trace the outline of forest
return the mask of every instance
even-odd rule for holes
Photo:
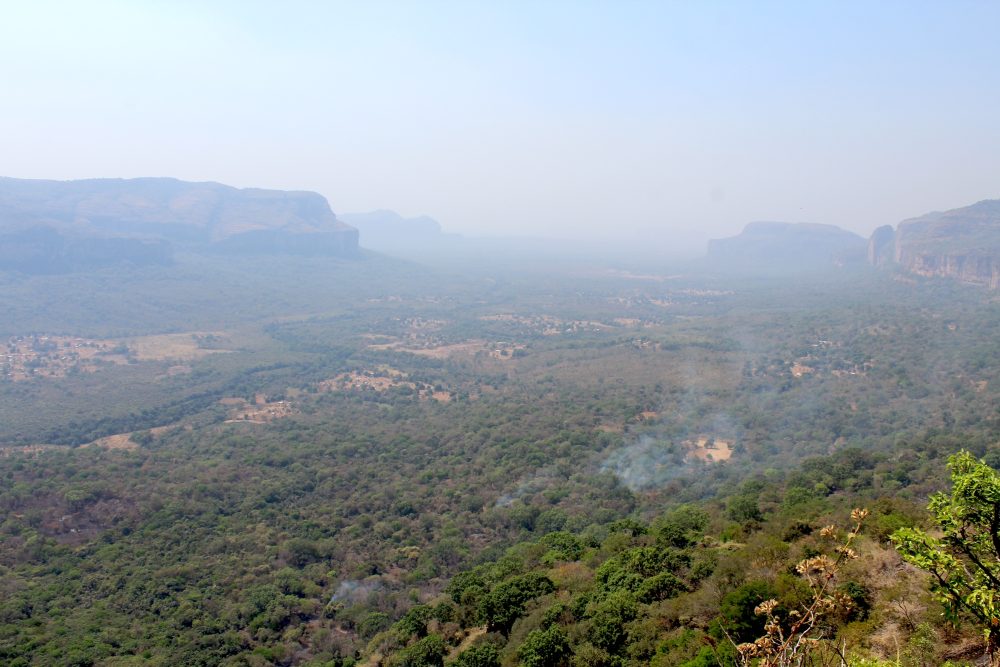
[[[800,278],[733,276],[693,267],[616,269],[584,264],[429,268],[368,253],[352,260],[300,259],[292,269],[277,259],[178,257],[168,276],[156,267],[99,270],[79,275],[0,276],[10,317],[2,322],[5,351],[0,366],[0,663],[12,665],[504,665],[974,665],[991,655],[991,608],[970,603],[998,588],[946,568],[971,561],[967,552],[936,560],[963,542],[948,532],[960,528],[989,548],[990,528],[971,524],[1000,505],[998,377],[1000,307],[991,291],[858,268]],[[796,657],[781,648],[791,636],[801,639]]]

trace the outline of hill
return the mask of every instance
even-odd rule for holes
[[[369,212],[341,214],[341,219],[359,230],[360,242],[364,247],[380,251],[397,252],[423,247],[433,248],[458,238],[455,234],[443,234],[440,223],[431,217],[425,216],[406,218],[392,210],[377,210]]]
[[[777,273],[824,270],[864,262],[865,242],[862,237],[832,225],[804,223],[754,222],[747,225],[738,236],[709,241],[707,259],[724,267]]]

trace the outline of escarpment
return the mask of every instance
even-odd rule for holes
[[[0,178],[0,244],[9,250],[0,253],[0,268],[43,273],[70,271],[114,264],[160,264],[169,262],[174,248],[196,252],[265,255],[279,254],[342,257],[358,253],[358,231],[338,219],[323,196],[312,192],[236,188],[212,182],[195,183],[166,178],[106,179],[63,181]]]
[[[905,273],[918,276],[950,278],[968,284],[994,289],[1000,288],[1000,200],[986,200],[967,207],[929,214],[901,222],[895,230],[888,226],[877,229],[869,240],[868,259],[872,265],[882,267],[894,266]]]

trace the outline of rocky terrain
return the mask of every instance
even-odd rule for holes
[[[0,253],[0,267],[30,272],[57,272],[125,262],[144,264],[167,262],[175,246],[198,251],[262,254],[283,253],[301,255],[340,256],[357,253],[358,231],[338,219],[324,198],[317,193],[253,189],[239,189],[216,183],[191,183],[168,178],[102,179],[71,181],[29,180],[0,178],[0,244],[9,250]]]
[[[994,289],[1000,288],[1000,200],[985,200],[967,207],[929,214],[901,222],[894,231],[889,225],[877,229],[869,241],[868,254],[869,262],[876,266],[896,266],[906,273],[927,277],[947,277],[966,283]]]

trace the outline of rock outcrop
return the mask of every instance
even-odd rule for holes
[[[324,198],[317,193],[235,188],[217,183],[191,183],[168,178],[108,179],[58,181],[0,178],[0,238],[26,243],[38,261],[33,264],[20,261],[19,269],[32,264],[50,271],[126,261],[138,263],[161,263],[174,246],[200,251],[264,254],[274,253],[345,256],[357,253],[358,231],[337,219]],[[0,255],[0,269],[5,266]]]
[[[877,229],[869,241],[869,261],[876,266],[895,266],[907,273],[927,277],[942,277],[993,289],[1000,289],[1000,200],[985,200],[968,207],[933,213],[901,222],[895,230],[888,226]]]
[[[777,273],[827,270],[852,265],[864,264],[865,254],[865,240],[860,236],[832,225],[804,223],[756,222],[747,225],[738,236],[709,241],[707,259],[723,268],[758,270]]]

